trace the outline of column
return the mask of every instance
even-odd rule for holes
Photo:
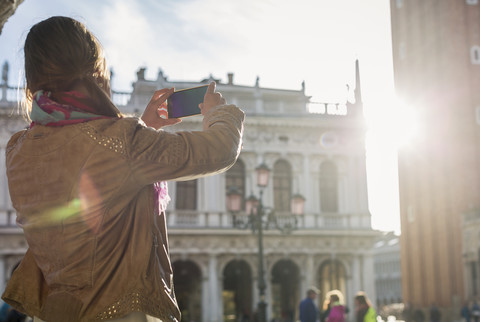
[[[167,221],[167,226],[174,226],[176,221],[175,217],[176,215],[175,202],[176,204],[176,182],[172,181],[168,181],[167,183],[168,187],[168,193],[171,199],[167,206],[167,210],[170,211],[175,210],[168,215],[166,219]]]
[[[355,263],[356,257],[351,255],[353,259],[347,272],[346,281],[346,288],[345,301],[347,306],[354,312],[354,297],[358,291],[354,285],[355,281],[354,282]]]
[[[317,285],[315,275],[316,275],[314,271],[314,262],[313,255],[309,254],[307,257],[305,265],[305,277],[300,294],[301,298],[305,295],[309,287],[314,286],[318,288],[321,286]]]
[[[211,200],[207,200],[208,196],[208,192],[214,191],[216,190],[212,190],[208,189],[208,182],[207,177],[203,177],[205,178],[198,178],[197,181],[197,210],[201,213],[206,212],[209,207],[209,201]]]
[[[357,158],[358,169],[359,175],[359,186],[360,192],[359,190],[358,194],[360,197],[360,203],[359,207],[360,211],[364,213],[368,213],[369,209],[368,204],[368,194],[366,162],[366,158],[365,154],[362,154],[361,156]]]
[[[272,310],[271,291],[272,293],[271,283],[272,279],[270,266],[268,264],[267,255],[265,255],[264,258],[264,275],[266,287],[265,290],[265,302],[267,306],[266,309],[266,321],[270,321],[272,314]]]
[[[211,313],[209,305],[210,303],[210,281],[208,276],[203,276],[202,279],[202,321],[210,321],[212,312]]]
[[[198,209],[202,211],[213,212],[224,212],[226,208],[225,201],[226,190],[225,183],[225,174],[219,174],[217,175],[198,179],[199,189],[198,193],[199,197],[199,205]]]
[[[375,285],[374,270],[374,266],[373,255],[371,251],[364,253],[363,262],[363,274],[364,290],[373,305],[377,304],[376,297]]]
[[[6,286],[6,283],[7,279],[5,266],[6,266],[5,256],[3,255],[1,256],[0,257],[0,290],[3,294],[3,292]]]
[[[352,187],[351,180],[351,165],[350,167],[351,162],[335,162],[337,167],[338,181],[338,209],[340,213],[349,213],[356,208],[352,207],[353,200],[351,200],[349,191]]]
[[[210,301],[210,318],[207,320],[213,322],[218,322],[222,321],[222,313],[223,309],[221,306],[221,298],[219,288],[217,269],[217,260],[216,255],[211,255],[209,259],[209,268],[208,266],[209,274],[209,295],[208,297]]]
[[[361,276],[360,271],[361,270],[360,265],[360,256],[358,255],[353,255],[352,274],[352,286],[353,290],[352,295],[354,295],[358,292],[363,290],[363,284],[361,280]]]
[[[307,155],[303,155],[303,170],[304,188],[302,189],[302,193],[303,193],[306,199],[305,208],[305,213],[310,213],[314,212],[315,206],[314,208],[316,198],[313,195],[313,190],[311,184],[311,176],[309,172],[310,171],[310,167],[309,156]]]
[[[256,311],[257,309],[259,300],[260,300],[258,292],[258,271],[257,269],[257,273],[254,277],[253,275],[253,291],[252,302],[253,300],[252,307],[252,311]]]

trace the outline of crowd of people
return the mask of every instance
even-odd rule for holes
[[[463,320],[463,322],[479,322],[480,320],[480,306],[477,301],[469,301],[471,302],[466,302],[462,308],[460,314]]]
[[[327,293],[323,305],[321,312],[315,302],[319,292],[318,288],[312,287],[307,290],[306,298],[301,301],[299,307],[299,318],[301,322],[315,322],[319,321],[324,322],[345,322],[350,309],[345,304],[344,295],[338,290],[333,290]],[[354,310],[355,322],[377,322],[377,316],[376,312],[367,296],[364,292],[358,292],[354,299],[355,311]]]

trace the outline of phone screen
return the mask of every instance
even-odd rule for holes
[[[207,90],[208,85],[202,86],[180,90],[173,93],[170,96],[167,100],[168,116],[170,118],[179,118],[187,116],[201,114],[201,111],[198,105],[203,102],[205,94]]]

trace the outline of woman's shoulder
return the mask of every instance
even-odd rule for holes
[[[17,132],[14,134],[12,136],[9,140],[7,144],[6,151],[7,154],[21,141],[25,134],[27,130],[23,130],[18,132]]]

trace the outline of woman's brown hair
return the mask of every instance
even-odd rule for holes
[[[94,102],[99,115],[119,117],[122,115],[110,99],[110,74],[107,68],[102,46],[93,34],[81,22],[68,17],[54,16],[36,24],[31,28],[26,38],[24,49],[25,60],[26,94],[27,103],[24,111],[27,117],[31,108],[31,101],[34,93],[39,90],[49,91],[53,93],[69,91],[78,85],[84,85]]]
[[[355,295],[355,300],[361,305],[372,306],[370,301],[364,292],[358,292],[356,296]]]

